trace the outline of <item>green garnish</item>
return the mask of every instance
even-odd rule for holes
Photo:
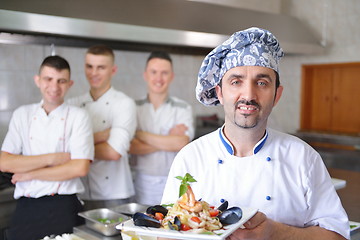
[[[350,225],[350,229],[357,227],[357,225]]]
[[[119,219],[114,219],[102,218],[98,218],[97,221],[99,221],[101,223],[106,224],[110,224],[120,222],[124,221],[123,220],[123,218],[121,217],[117,218]]]
[[[162,206],[166,208],[169,207],[173,207],[174,205],[174,203],[169,203],[171,204],[161,204]]]
[[[179,176],[175,177],[180,180],[181,180],[181,182],[179,192],[179,197],[180,197],[186,193],[187,189],[190,184],[190,183],[194,182],[198,182],[188,173],[186,173],[184,177]]]

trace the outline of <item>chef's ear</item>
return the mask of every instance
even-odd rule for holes
[[[221,100],[223,100],[222,89],[220,84],[219,84],[215,86],[215,89],[217,97],[220,103],[223,105],[223,101]]]
[[[276,93],[274,101],[274,106],[277,104],[280,99],[282,95],[283,90],[283,86],[281,85],[276,89]]]
[[[74,81],[73,80],[69,80],[69,89],[72,85],[73,87]]]
[[[35,75],[34,77],[34,81],[37,87],[39,88],[40,82],[39,84],[40,78],[40,76],[39,75]]]
[[[115,63],[112,67],[112,76],[114,76],[118,70],[117,64],[116,66]]]

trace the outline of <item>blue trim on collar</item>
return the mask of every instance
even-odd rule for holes
[[[229,153],[229,154],[233,155],[234,153],[233,146],[232,148],[231,144],[229,144],[223,135],[222,131],[223,127],[221,128],[219,128],[219,134],[220,138],[226,149]]]
[[[231,144],[226,138],[223,134],[223,132],[222,131],[224,126],[220,128],[219,129],[219,136],[221,140],[221,141],[228,152],[229,154],[234,155],[234,150]],[[268,136],[268,132],[266,131],[265,135],[255,146],[253,152],[255,154],[259,152],[264,145],[266,141]]]
[[[264,145],[266,141],[268,136],[268,132],[266,131],[265,135],[258,143],[255,147],[254,150],[254,154],[255,154],[260,151],[263,146]]]

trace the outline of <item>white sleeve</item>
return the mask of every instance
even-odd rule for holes
[[[180,114],[177,114],[178,119],[176,120],[176,124],[183,124],[187,126],[188,128],[186,132],[186,135],[189,137],[190,141],[194,138],[194,124],[192,111],[192,107],[189,105],[185,106],[187,107],[181,109]]]
[[[112,124],[109,138],[107,142],[113,149],[123,156],[127,154],[130,146],[130,142],[134,136],[137,124],[136,115],[136,106],[134,100],[127,98],[121,102],[118,105],[114,105],[112,109]]]
[[[72,129],[69,143],[69,147],[72,159],[87,159],[94,160],[94,143],[92,127],[91,120],[89,115],[84,109],[80,109],[80,108],[72,113],[77,115],[73,118],[73,122]]]
[[[308,203],[309,209],[309,213],[305,226],[317,225],[323,228],[336,232],[349,239],[350,235],[350,231],[348,222],[348,218],[334,187],[332,183],[331,178],[319,154],[317,158],[314,162],[308,174],[309,178],[309,190],[306,196]]]

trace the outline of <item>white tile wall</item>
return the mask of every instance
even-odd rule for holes
[[[322,55],[286,56],[281,60],[280,75],[281,81],[285,88],[281,99],[269,119],[269,126],[287,132],[294,132],[299,129],[301,84],[301,64],[339,62],[349,62],[360,61],[360,29],[357,25],[360,21],[360,0],[347,0],[343,1],[333,0],[305,0],[301,1],[295,0],[284,0],[282,12],[299,18],[321,39],[323,32],[323,22],[326,16],[327,26],[326,30],[327,40],[326,53]],[[39,101],[39,93],[33,82],[33,75],[37,73],[40,64],[43,58],[50,54],[50,46],[28,45],[18,45],[0,44],[0,141],[2,142],[12,111],[20,105]],[[223,114],[222,107],[203,107],[195,98],[195,88],[197,75],[203,56],[184,55],[172,54],[176,76],[170,90],[171,94],[188,101],[193,107],[194,115],[200,115],[217,113],[221,118]],[[140,98],[146,94],[146,86],[142,78],[142,74],[146,59],[149,53],[145,52],[115,51],[117,64],[119,68],[117,73],[113,80],[113,86],[134,98]],[[81,48],[63,47],[56,46],[56,53],[66,58],[70,63],[72,70],[72,77],[75,83],[68,96],[74,96],[84,92],[88,88],[83,69],[83,59],[86,49]]]

